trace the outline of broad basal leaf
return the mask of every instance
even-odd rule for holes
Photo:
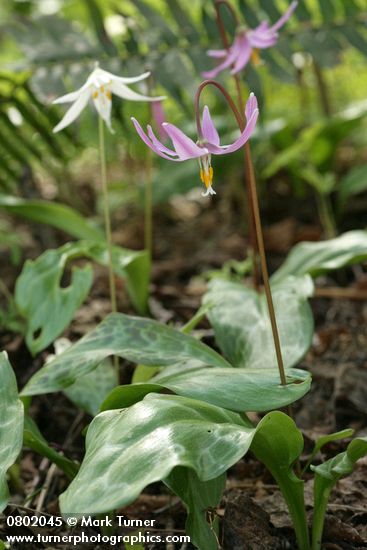
[[[28,347],[34,355],[49,345],[63,330],[71,321],[76,311],[89,293],[93,280],[93,272],[90,264],[83,267],[73,267],[69,286],[65,288],[61,287],[61,280],[70,255],[61,249],[47,251],[34,261],[27,260],[21,274],[17,279],[15,293],[15,299],[18,310],[26,320],[26,342]]]
[[[136,363],[142,363],[146,365],[169,365],[181,360],[196,359],[207,365],[218,367],[231,367],[217,352],[194,338],[172,328],[149,319],[135,317],[122,314],[110,314],[105,320],[78,342],[45,366],[31,378],[23,391],[23,395],[32,395],[51,392],[66,388],[72,384],[80,377],[95,369],[107,356],[117,355]]]
[[[256,370],[276,367],[277,363],[266,299],[265,295],[246,287],[242,284],[215,279],[209,285],[209,289],[204,298],[205,303],[212,303],[213,307],[207,315],[214,329],[216,340],[224,355],[234,366]],[[295,365],[304,355],[310,346],[313,333],[313,317],[307,298],[312,295],[313,287],[311,279],[307,276],[297,278],[291,277],[278,284],[272,286],[273,298],[281,344],[284,364],[287,368]]]
[[[5,352],[0,353],[0,513],[7,506],[8,490],[6,479],[7,470],[12,466],[21,450],[23,439],[23,420],[24,414],[22,401],[18,398],[17,384],[14,373]]]
[[[167,478],[175,467],[184,466],[195,471],[201,482],[217,478],[246,453],[252,440],[255,429],[238,415],[204,403],[181,397],[150,394],[142,401],[127,409],[107,411],[100,414],[93,420],[88,430],[86,441],[86,454],[79,473],[66,491],[60,497],[61,510],[64,515],[89,514],[96,514],[109,511],[126,505],[135,500],[148,484]]]
[[[62,287],[62,280],[67,264],[73,260],[81,258],[86,258],[106,266],[108,265],[108,254],[106,244],[92,241],[80,241],[67,244],[55,250],[48,250],[35,260],[29,260],[25,263],[22,273],[17,279],[15,295],[16,304],[19,311],[26,320],[26,344],[34,355],[54,341],[71,321],[75,313],[89,293],[93,279],[92,267],[88,265],[81,267],[73,267],[69,287]],[[128,250],[118,247],[113,247],[113,265],[115,274],[126,279],[127,288],[133,303],[139,312],[143,313],[146,309],[148,293],[149,271],[150,262],[147,253]]]
[[[202,368],[192,369],[171,375],[165,375],[165,371],[150,379],[148,383],[134,384],[114,388],[102,404],[102,410],[127,407],[140,400],[148,393],[170,391],[178,395],[199,400],[237,412],[250,411],[265,411],[283,407],[299,399],[309,391],[311,380],[310,374],[305,371],[294,369],[287,370],[287,386],[281,386],[278,369],[265,369],[260,370],[229,368]]]
[[[338,269],[346,265],[353,263],[359,263],[367,258],[367,231],[363,230],[354,230],[343,234],[336,238],[325,241],[317,242],[302,242],[296,245],[291,251],[282,265],[272,277],[272,282],[277,283],[284,280],[290,275],[301,276],[307,273],[314,277],[323,272]]]
[[[164,481],[169,488],[184,502],[188,510],[188,514],[185,531],[191,537],[191,541],[201,550],[217,550],[219,546],[218,540],[218,519],[212,514],[210,524],[207,519],[208,510],[213,510],[218,506],[226,483],[226,475],[224,474],[208,481],[201,481],[195,472],[189,468],[181,467],[176,467]]]

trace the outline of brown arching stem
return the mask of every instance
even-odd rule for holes
[[[249,215],[249,238],[252,250],[253,258],[253,278],[255,290],[258,290],[259,286],[258,253],[259,253],[256,232],[254,216],[251,206],[253,202],[250,181],[251,176],[248,161],[249,149],[249,145],[247,142],[244,149],[245,156],[246,190]],[[236,25],[239,26],[239,20],[237,14],[231,4],[226,0],[215,0],[216,21],[223,45],[225,49],[229,50],[230,45],[228,41],[225,27],[221,15],[220,10],[221,6],[225,6],[230,13]],[[242,97],[240,80],[238,74],[234,74],[233,76],[235,84],[239,111],[242,120],[241,125],[241,132],[245,128],[246,122],[244,115],[244,102]]]
[[[251,210],[253,214],[261,267],[263,283],[268,307],[270,320],[281,384],[285,385],[287,384],[277,324],[270,285],[266,259],[262,228],[260,214],[255,177],[251,155],[250,147],[247,141],[245,148],[246,158],[248,169],[248,182],[251,192],[250,196],[251,200]],[[235,117],[240,130],[243,131],[242,119],[241,115],[229,93],[223,87],[223,86],[214,80],[205,80],[198,87],[195,97],[195,108],[197,129],[199,139],[203,139],[203,135],[200,116],[200,100],[201,94],[206,87],[210,85],[218,89],[222,94],[227,102]]]

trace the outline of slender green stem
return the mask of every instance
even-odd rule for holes
[[[152,165],[153,161],[152,156],[152,152],[149,148],[147,153],[146,170],[145,197],[145,231],[144,238],[145,248],[148,252],[151,260],[153,253],[153,196]]]
[[[318,492],[314,487],[314,509],[312,525],[312,550],[320,550],[321,548],[322,538],[324,526],[326,511],[331,490],[331,486],[330,489],[324,489],[322,493]]]
[[[108,256],[109,283],[111,306],[112,313],[117,313],[116,289],[113,267],[113,251],[112,238],[110,214],[109,208],[106,163],[105,139],[104,132],[104,122],[101,116],[99,116],[99,143],[100,155],[101,175],[101,179],[103,194],[103,202],[104,212],[105,230],[107,246]],[[118,380],[119,377],[119,370],[118,357],[114,356],[113,360]]]
[[[331,239],[337,236],[336,223],[335,223],[333,211],[329,195],[316,191],[317,199],[319,214],[320,219],[325,231],[327,238]]]

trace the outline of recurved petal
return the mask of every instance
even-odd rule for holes
[[[124,99],[135,101],[155,101],[164,100],[166,96],[155,97],[151,97],[140,94],[132,90],[127,86],[119,81],[115,80],[111,82],[111,89],[112,93]]]
[[[135,83],[141,81],[145,79],[150,76],[150,71],[143,73],[140,75],[133,77],[122,77],[110,74],[111,77],[111,81],[115,80],[124,84],[130,84]]]
[[[187,136],[178,128],[174,125],[169,123],[164,123],[163,126],[165,130],[170,138],[178,155],[181,160],[186,160],[191,158],[195,158],[203,156],[209,152],[206,148],[197,145]]]
[[[234,64],[240,52],[240,36],[237,36],[234,41],[233,44],[227,53],[227,55],[223,62],[210,71],[203,72],[202,75],[206,78],[214,78],[222,71]]]
[[[166,154],[159,149],[151,140],[146,134],[137,120],[133,117],[131,119],[134,125],[137,132],[144,143],[157,154],[162,157],[168,160],[177,161],[179,161],[183,159],[177,158],[173,158],[167,154]],[[170,151],[170,154],[175,155],[177,154],[174,151]]]
[[[76,119],[87,104],[90,96],[89,90],[85,90],[77,99],[68,110],[60,122],[53,130],[54,134],[55,133],[63,129],[70,124]]]
[[[232,144],[227,146],[220,146],[220,147],[207,143],[207,147],[211,154],[224,154],[231,153],[237,150],[245,144],[251,136],[255,128],[259,112],[258,109],[255,109],[250,117],[244,130],[241,134],[239,138]]]
[[[247,33],[243,33],[243,34],[239,36],[238,41],[238,48],[237,46],[238,51],[234,65],[231,71],[231,74],[235,74],[241,71],[247,64],[249,60],[251,55],[252,49],[247,36]]]
[[[280,29],[288,20],[289,19],[296,8],[298,4],[298,0],[297,2],[296,0],[291,3],[289,7],[283,15],[271,28],[274,32]]]
[[[251,92],[246,104],[245,111],[246,120],[249,121],[253,113],[257,108],[258,110],[258,102],[256,97],[254,93],[252,92]]]
[[[212,120],[208,106],[205,106],[203,112],[202,125],[203,137],[210,143],[216,145],[220,145],[220,140],[219,135],[216,129]]]
[[[148,134],[148,135],[152,142],[154,147],[160,150],[160,151],[169,155],[177,156],[177,153],[167,147],[158,139],[154,133],[152,128],[150,124],[147,126]]]
[[[248,32],[248,39],[250,44],[253,48],[257,48],[264,49],[271,47],[277,42],[278,36],[277,32],[270,29],[265,30],[256,30]]]
[[[76,101],[81,94],[90,86],[89,82],[87,81],[82,87],[75,91],[62,96],[58,98],[53,101],[53,104],[60,104],[72,102]]]

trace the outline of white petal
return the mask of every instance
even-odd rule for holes
[[[81,94],[88,88],[89,84],[89,78],[86,83],[79,89],[75,91],[65,95],[58,98],[53,101],[54,104],[61,104],[76,101]]]
[[[166,96],[155,97],[151,97],[140,94],[132,90],[127,86],[121,82],[114,80],[111,84],[111,91],[116,95],[124,99],[135,101],[157,101],[164,100]]]
[[[111,122],[111,114],[112,102],[103,92],[99,92],[97,97],[93,98],[93,102],[99,115],[100,115],[105,122],[110,131],[113,133]]]
[[[63,129],[70,124],[77,118],[88,102],[90,95],[89,90],[85,90],[78,98],[68,110],[60,122],[53,130],[54,134],[55,133]]]
[[[149,71],[135,77],[122,77],[110,74],[111,78],[111,80],[115,80],[124,84],[129,84],[133,83],[138,82],[145,79],[150,76],[150,71]]]

